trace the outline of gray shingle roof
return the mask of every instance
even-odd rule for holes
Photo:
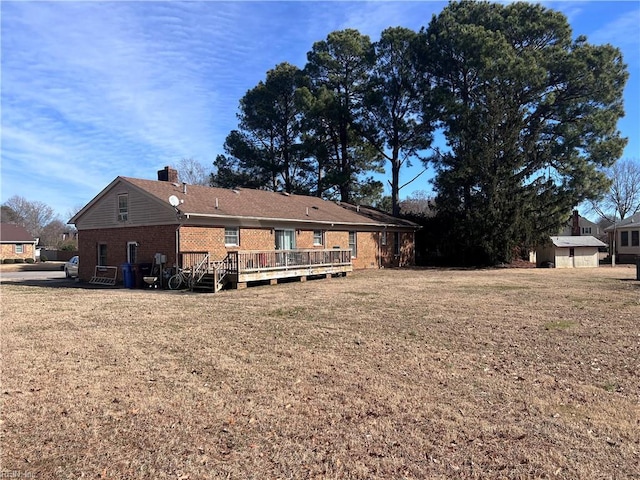
[[[186,185],[186,193],[183,193],[183,186],[168,182],[124,177],[118,177],[134,185],[167,204],[169,196],[174,195],[184,202],[177,207],[183,214],[191,216],[262,219],[267,220],[279,220],[341,224],[367,226],[393,226],[403,228],[418,228],[415,224],[398,219],[386,214],[373,217],[343,207],[333,202],[316,197],[243,188],[231,189],[192,185]]]
[[[627,227],[635,225],[640,229],[640,213],[635,214],[604,229],[605,232],[613,231],[615,227],[615,229]]]
[[[551,236],[551,240],[556,247],[606,247],[606,244],[592,236]]]

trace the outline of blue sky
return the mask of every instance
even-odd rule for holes
[[[382,30],[390,26],[404,26],[417,31],[447,4],[443,2],[390,2],[386,1],[330,2],[227,2],[207,1],[17,2],[1,1],[1,203],[13,195],[47,203],[66,221],[73,209],[83,206],[118,175],[154,179],[158,170],[189,156],[209,168],[217,154],[223,153],[224,137],[237,126],[238,100],[266,76],[266,71],[285,61],[303,68],[314,41],[324,40],[331,31],[353,27],[377,41]],[[584,33],[593,44],[610,43],[621,48],[631,76],[625,91],[626,116],[619,124],[620,131],[630,139],[623,157],[640,159],[640,1],[613,2],[545,2],[543,3],[566,14],[576,35]],[[424,175],[401,193],[405,196],[416,190],[429,190],[428,175]],[[401,182],[409,180],[418,170],[404,171]]]

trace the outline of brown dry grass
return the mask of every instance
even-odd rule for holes
[[[631,267],[580,270],[391,270],[359,272],[352,277],[209,294],[2,285],[2,472],[37,478],[190,478],[346,478],[553,478],[610,479],[640,478],[640,286]]]

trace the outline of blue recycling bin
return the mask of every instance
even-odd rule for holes
[[[134,274],[133,276],[132,264],[128,263],[121,264],[121,266],[123,273],[123,282],[125,288],[133,289],[135,287]]]

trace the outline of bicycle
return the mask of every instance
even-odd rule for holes
[[[180,289],[184,284],[186,288],[190,288],[192,283],[192,278],[191,274],[189,270],[185,270],[181,268],[178,268],[178,272],[174,275],[169,278],[167,285],[170,290],[175,290]]]

